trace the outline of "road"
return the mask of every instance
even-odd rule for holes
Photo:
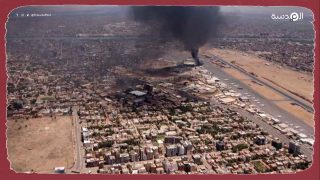
[[[247,118],[251,120],[264,130],[274,137],[278,138],[280,140],[284,143],[289,144],[290,140],[287,136],[283,134],[272,126],[266,122],[264,121],[259,117],[250,113],[243,109],[239,108],[233,108],[232,106],[231,110],[232,109],[237,112],[241,114],[240,115]],[[312,147],[303,143],[301,147],[301,152],[305,155],[311,160],[313,155],[313,150],[309,148]],[[213,103],[225,108],[229,108],[231,107],[229,105],[225,105],[221,103],[218,101],[213,100]]]
[[[78,111],[78,107],[76,106],[75,105],[72,109],[72,116],[74,128],[74,136],[75,144],[74,142],[75,148],[75,163],[72,169],[72,170],[80,172],[83,168],[84,164],[84,152],[82,147],[81,134],[81,127],[79,123]]]
[[[266,99],[260,95],[238,79],[232,77],[226,73],[219,67],[213,64],[209,61],[203,61],[204,67],[227,84],[232,89],[242,94],[247,93],[250,95],[250,99],[255,99],[259,102],[264,104],[263,108],[260,108],[270,115],[279,115],[283,116],[279,119],[283,122],[287,123],[289,126],[294,127],[299,126],[298,131],[306,134],[310,137],[313,137],[313,133],[314,129],[299,119],[287,112],[283,110],[278,107],[272,102],[270,100]],[[254,115],[240,108],[238,108],[235,110],[241,114],[241,115],[250,119],[257,124],[264,130],[274,137],[278,138],[284,143],[289,144],[290,139],[272,126],[265,122],[257,116]],[[306,144],[302,144],[301,150],[303,154],[304,154],[310,159],[312,159],[313,153],[312,147]],[[232,86],[231,83],[237,85],[241,86],[242,89],[240,91],[237,86]],[[217,101],[213,102],[222,106],[231,107],[222,104]],[[258,106],[260,104],[255,104]]]

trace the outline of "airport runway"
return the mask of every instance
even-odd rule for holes
[[[279,119],[282,123],[286,123],[286,124],[311,138],[314,138],[314,128],[305,123],[303,120],[299,119],[291,114],[280,108],[271,101],[265,98],[237,79],[229,75],[222,70],[221,67],[217,67],[216,65],[212,64],[210,59],[203,59],[204,67],[214,74],[215,76],[219,78],[221,82],[227,84],[229,89],[232,89],[246,96],[250,99],[250,102],[258,107],[266,113],[271,115]],[[259,118],[249,113],[244,110],[239,110],[242,115],[251,119],[265,130],[271,134],[272,136],[277,137],[284,142],[288,144],[290,140],[283,134],[272,126],[267,123],[263,121]],[[313,151],[311,146],[303,144],[301,148],[303,152],[307,157],[311,158],[313,154]],[[241,89],[237,88],[241,87]]]
[[[286,123],[290,126],[307,135],[312,138],[314,134],[314,128],[305,123],[304,121],[298,118],[284,110],[283,110],[276,105],[275,105],[273,101],[266,99],[258,93],[253,90],[245,84],[243,83],[239,80],[235,78],[234,78],[226,73],[219,67],[218,67],[210,62],[212,60],[204,60],[204,63],[205,67],[221,80],[221,81],[225,83],[234,90],[240,93],[249,98],[251,103],[255,105],[267,113],[279,119],[281,122]],[[239,87],[243,89],[238,89]],[[288,99],[286,100],[290,100],[292,99]],[[251,79],[254,80],[256,79]]]
[[[285,135],[280,133],[280,131],[279,131],[269,124],[264,121],[259,117],[250,113],[245,110],[240,108],[240,109],[231,108],[232,109],[233,109],[242,115],[242,116],[247,118],[251,120],[258,125],[265,131],[267,132],[272,136],[279,139],[282,142],[288,145],[290,141],[290,139]],[[308,157],[309,160],[312,160],[313,152],[313,150],[311,146],[306,144],[301,144],[301,152]],[[213,101],[213,103],[226,108],[229,108],[231,107],[223,104],[218,101]]]
[[[216,56],[213,56],[211,60],[216,60],[224,63],[239,71],[244,74],[248,76],[257,82],[264,85],[273,90],[284,96],[298,104],[302,107],[306,109],[308,111],[313,113],[314,111],[314,110],[311,104],[302,100],[299,99],[295,97],[294,96],[280,90],[274,87],[267,83],[266,83],[255,76],[251,74],[237,66],[233,64],[228,62],[223,59]]]

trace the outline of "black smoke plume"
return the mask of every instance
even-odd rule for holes
[[[201,65],[198,56],[198,49],[207,42],[207,40],[216,35],[218,25],[222,22],[222,18],[220,14],[219,7],[211,6],[204,6],[200,7],[190,6],[135,6],[130,8],[132,12],[134,20],[142,22],[149,26],[157,28],[152,28],[155,35],[160,31],[161,36],[165,37],[168,36],[172,36],[176,39],[183,43],[185,49],[191,52],[192,56],[195,60],[197,65]]]

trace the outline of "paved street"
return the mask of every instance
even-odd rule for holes
[[[84,150],[82,145],[81,136],[81,127],[79,123],[79,118],[77,113],[78,109],[78,107],[74,106],[72,109],[72,114],[74,129],[75,153],[75,157],[76,157],[74,166],[72,169],[72,170],[81,172],[81,171],[84,167]]]

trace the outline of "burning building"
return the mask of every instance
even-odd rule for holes
[[[145,24],[156,28],[151,28],[155,36],[157,32],[162,37],[172,37],[179,41],[183,43],[185,49],[190,51],[196,65],[201,65],[198,55],[199,48],[205,44],[208,40],[216,34],[218,25],[222,22],[222,18],[220,14],[219,7],[211,6],[200,7],[188,6],[135,6],[131,8],[134,20],[145,23]]]

